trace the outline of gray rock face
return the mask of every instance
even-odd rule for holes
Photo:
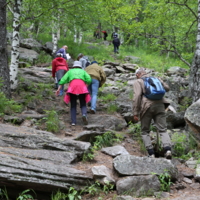
[[[84,187],[88,181],[92,182],[92,177],[85,172],[74,168],[72,163],[78,160],[81,155],[90,148],[91,144],[90,143],[64,139],[60,139],[56,137],[51,133],[44,131],[36,130],[32,128],[24,127],[18,127],[4,124],[0,124],[0,157],[1,161],[0,174],[0,182],[5,186],[12,184],[13,187],[19,188],[25,184],[27,188],[31,188],[34,190],[45,192],[50,192],[59,188],[67,189],[72,186],[77,189]]]
[[[88,121],[89,119],[90,123],[95,124],[97,121],[99,125],[103,125],[105,128],[106,129],[110,129],[114,130],[119,131],[126,127],[126,125],[127,125],[125,121],[121,116],[107,115],[102,115],[98,114],[100,115],[93,115],[93,117],[92,118],[88,118]]]
[[[105,153],[113,157],[115,157],[119,155],[128,155],[129,154],[126,149],[122,146],[118,145],[115,145],[117,146],[102,148],[101,152],[102,151],[104,153]]]
[[[114,167],[120,175],[150,175],[153,173],[155,173],[159,175],[163,173],[167,170],[168,172],[171,176],[171,178],[176,180],[178,176],[177,168],[172,164],[170,160],[165,159],[161,158],[155,158],[157,159],[146,157],[138,157],[131,155],[122,155],[115,157],[113,160]]]
[[[118,181],[116,185],[118,195],[119,194],[127,194],[137,196],[149,196],[154,194],[152,193],[159,191],[160,189],[160,183],[158,177],[155,175],[149,175],[147,176],[130,176],[122,179]]]
[[[195,138],[199,141],[200,141],[200,114],[199,116],[200,110],[200,100],[198,100],[198,101],[194,103],[189,107],[187,109],[185,113],[184,117],[186,121],[189,126],[193,131],[194,132],[192,132]]]
[[[115,180],[112,178],[111,174],[110,169],[103,165],[99,165],[101,166],[95,166],[91,168],[93,169],[91,169],[95,179],[96,180],[103,184],[103,185],[108,184],[115,184]]]

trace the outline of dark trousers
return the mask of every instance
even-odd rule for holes
[[[119,46],[114,44],[114,53],[118,53],[119,51]]]
[[[151,141],[150,134],[149,136],[151,122],[152,120],[153,119],[160,136],[161,142],[163,147],[171,147],[171,140],[168,133],[167,134],[166,119],[165,112],[165,108],[163,103],[158,103],[160,104],[152,104],[141,118],[141,123],[142,135],[143,141],[147,150],[153,148]]]
[[[79,99],[81,111],[82,113],[82,115],[86,115],[87,114],[87,110],[85,98],[85,94],[81,94],[77,95],[73,94],[70,93],[70,97],[71,109],[71,122],[76,124],[76,112],[77,102],[77,98]]]

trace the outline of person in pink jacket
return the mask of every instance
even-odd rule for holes
[[[56,95],[60,94],[60,90],[64,84],[69,83],[69,84],[64,100],[67,103],[71,102],[70,103],[71,121],[71,125],[74,126],[76,125],[76,115],[77,99],[79,99],[82,116],[82,120],[84,125],[88,125],[87,114],[87,110],[86,103],[88,103],[89,102],[91,98],[88,90],[87,87],[91,82],[91,78],[89,74],[84,70],[82,69],[81,62],[79,61],[74,61],[73,68],[68,71],[62,78],[59,82],[59,86],[57,92],[56,90]]]
[[[68,66],[67,61],[63,58],[63,54],[62,53],[58,53],[57,52],[56,57],[52,62],[52,76],[55,80],[56,77],[57,81],[58,83],[61,79],[69,69]],[[60,91],[59,97],[60,96],[62,96],[64,91],[64,85],[63,85]]]

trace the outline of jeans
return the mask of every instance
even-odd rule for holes
[[[96,104],[98,92],[99,86],[99,81],[95,79],[92,79],[92,83],[88,86],[88,89],[91,95],[91,109],[95,111],[96,113]]]
[[[80,106],[82,114],[83,115],[87,115],[87,110],[85,98],[85,94],[81,94],[77,95],[70,93],[70,97],[71,109],[71,122],[76,124],[76,112],[77,102],[77,98],[78,98],[80,102]]]
[[[58,70],[56,73],[56,77],[58,84],[59,82],[64,75],[65,75],[66,71],[64,70]],[[60,91],[60,94],[58,95],[62,96],[64,92],[64,85],[62,85],[62,87]]]

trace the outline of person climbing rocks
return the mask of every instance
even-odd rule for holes
[[[89,93],[90,91],[91,99],[91,106],[90,113],[95,114],[96,112],[96,105],[98,94],[99,87],[101,87],[106,81],[106,75],[101,66],[99,66],[97,61],[93,61],[85,70],[91,77],[92,78],[92,82],[91,83],[88,87]]]
[[[68,70],[69,70],[68,65],[66,61],[63,57],[63,54],[62,53],[58,53],[57,52],[56,57],[52,62],[52,77],[58,81],[54,84],[56,84],[55,88],[57,89],[58,87],[58,83]],[[62,96],[64,92],[64,84],[60,90],[59,96]]]
[[[140,117],[141,124],[142,138],[142,139],[150,157],[154,158],[155,154],[154,150],[149,133],[150,133],[150,127],[152,119],[153,119],[157,129],[160,136],[161,142],[165,153],[165,157],[170,160],[172,156],[171,149],[171,140],[167,131],[167,126],[166,119],[165,110],[170,104],[168,100],[163,97],[161,100],[151,100],[147,98],[144,94],[145,94],[145,89],[144,80],[141,78],[149,77],[146,73],[145,69],[141,68],[137,70],[136,71],[136,75],[137,79],[138,80],[134,81],[133,88],[134,95],[133,100],[133,120],[134,122],[138,122]],[[161,83],[166,91],[169,91],[169,86],[160,79],[159,79]]]
[[[91,98],[88,90],[87,87],[91,82],[92,81],[90,75],[84,70],[82,70],[81,62],[79,61],[74,61],[73,67],[65,74],[59,82],[59,86],[57,92],[56,90],[56,95],[59,95],[61,89],[63,84],[69,83],[68,89],[67,91],[64,99],[66,103],[70,103],[71,121],[71,125],[74,126],[77,124],[76,117],[77,98],[79,99],[81,111],[82,113],[82,120],[84,125],[88,124],[86,103],[88,103],[89,102]]]

